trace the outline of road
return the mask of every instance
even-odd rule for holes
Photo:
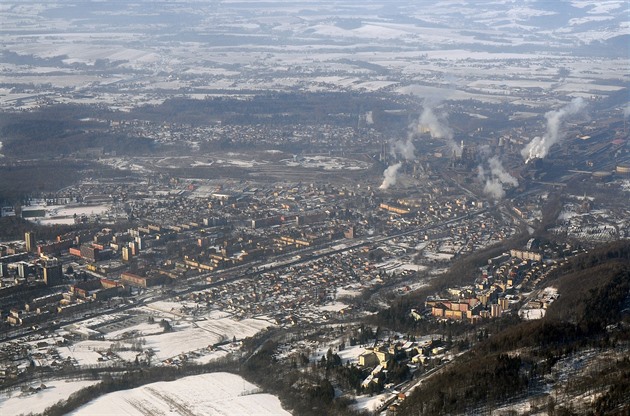
[[[166,300],[175,297],[220,286],[241,279],[250,279],[259,275],[263,271],[267,272],[286,267],[306,263],[320,258],[337,254],[367,245],[377,244],[408,235],[419,234],[483,214],[488,209],[482,209],[477,211],[434,224],[419,227],[389,235],[377,237],[373,236],[359,238],[354,240],[336,240],[320,246],[301,249],[266,260],[264,265],[260,262],[254,262],[241,265],[219,271],[206,273],[175,283],[172,291],[158,293],[154,288],[135,298],[135,302],[127,304],[114,308],[105,308],[88,311],[76,316],[69,317],[65,319],[57,317],[56,321],[40,323],[38,329],[20,328],[0,334],[0,342],[7,342],[27,336],[41,334],[56,330],[62,327],[81,322],[87,319],[108,314],[123,312],[156,301]],[[189,285],[184,290],[178,289],[185,284]],[[206,280],[212,276],[212,283]],[[259,269],[259,265],[265,268]]]

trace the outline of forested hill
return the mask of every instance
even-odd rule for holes
[[[558,288],[559,299],[551,304],[545,318],[536,321],[520,322],[494,334],[439,372],[422,383],[402,404],[397,415],[477,414],[503,408],[502,414],[561,414],[628,415],[630,409],[630,242],[624,241],[611,244],[575,258],[550,278],[548,285]]]

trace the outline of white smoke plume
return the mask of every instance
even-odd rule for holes
[[[397,180],[397,173],[400,168],[403,164],[400,162],[395,164],[388,167],[384,172],[384,179],[382,183],[378,188],[383,190],[387,189],[391,186],[395,185]]]
[[[499,200],[506,196],[505,186],[510,186],[515,187],[519,184],[517,179],[505,170],[501,162],[496,155],[487,161],[491,171],[487,173],[481,164],[478,168],[478,175],[481,182],[485,182],[483,192],[496,200]]]
[[[407,161],[411,161],[415,159],[415,147],[413,143],[413,138],[414,136],[411,130],[406,140],[398,140],[391,143],[390,152],[393,158],[397,158],[400,157]],[[378,189],[387,189],[396,183],[397,179],[397,172],[403,164],[400,162],[389,166],[384,172],[384,180]]]
[[[558,110],[550,111],[545,114],[547,121],[547,131],[542,137],[536,136],[521,152],[527,163],[533,159],[538,158],[544,158],[548,153],[550,148],[563,138],[560,133],[560,128],[563,122],[567,117],[578,114],[584,109],[586,104],[583,99],[578,97],[574,99],[568,104]]]
[[[505,191],[502,184],[498,179],[494,178],[487,178],[485,184],[483,192],[496,200],[502,199],[505,195]]]
[[[491,170],[491,174],[499,180],[502,184],[506,184],[511,185],[515,187],[519,185],[517,179],[505,170],[501,162],[496,155],[488,160],[489,165]]]
[[[408,161],[415,159],[415,147],[413,143],[413,137],[411,134],[406,141],[397,141],[391,144],[391,153],[393,157],[401,156],[404,159]]]
[[[485,170],[482,165],[479,165],[478,168],[478,178],[480,182],[484,182],[486,178]]]
[[[406,141],[400,140],[391,143],[390,152],[393,158],[397,158],[400,157],[407,161],[411,161],[415,159],[415,147],[413,143],[413,135],[410,131]],[[389,166],[384,172],[384,179],[379,189],[387,189],[396,183],[397,179],[397,173],[402,165],[400,162]]]
[[[432,138],[438,138],[453,139],[453,131],[446,123],[443,116],[438,117],[430,106],[425,103],[423,111],[418,121],[418,128],[428,130]]]
[[[391,155],[395,158],[400,157],[407,161],[411,161],[415,159],[415,147],[413,143],[414,137],[428,131],[433,139],[445,139],[451,149],[457,156],[461,156],[461,149],[453,140],[454,135],[453,131],[448,125],[442,113],[438,114],[433,110],[437,104],[435,101],[427,98],[424,102],[423,107],[423,111],[418,119],[409,126],[409,132],[406,140],[399,140],[392,143],[390,149]],[[384,173],[384,179],[380,189],[386,189],[390,186],[396,184],[396,175],[402,164],[398,163],[388,167]]]
[[[413,134],[420,134],[428,131],[432,138],[437,139],[445,139],[450,148],[457,156],[461,156],[461,148],[453,141],[454,134],[453,130],[449,127],[444,114],[435,112],[436,105],[427,99],[424,103],[423,111],[416,123],[412,127]]]
[[[624,118],[626,118],[630,117],[630,104],[627,104],[625,108],[624,109],[623,114]]]

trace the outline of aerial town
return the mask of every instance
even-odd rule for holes
[[[366,16],[331,21],[329,1],[305,10],[290,1],[283,7],[252,5],[263,16],[250,23],[240,1],[202,10],[205,17],[188,29],[169,20],[171,4],[127,6],[139,20],[122,33],[101,32],[102,16],[120,16],[110,5],[87,12],[79,2],[67,1],[54,8],[8,4],[2,21],[9,25],[0,45],[0,378],[0,414],[95,414],[108,396],[121,389],[131,395],[114,399],[120,414],[210,414],[220,406],[227,415],[252,414],[244,397],[258,398],[262,414],[407,415],[412,394],[485,349],[495,333],[542,321],[571,294],[558,280],[577,261],[602,246],[630,240],[630,161],[627,60],[614,54],[599,56],[597,45],[613,41],[593,29],[578,35],[594,37],[574,56],[560,46],[573,40],[566,28],[549,33],[557,44],[531,33],[524,36],[544,52],[501,46],[494,33],[459,30],[452,19],[439,24],[406,16],[408,6],[397,4],[397,24],[372,1]],[[568,387],[574,353],[565,347],[562,358],[544,367],[521,363],[520,372],[530,374],[523,396],[478,404],[474,410],[452,408],[449,414],[532,414],[552,404],[580,412],[605,395],[557,398]],[[618,343],[608,360],[619,360],[630,348],[623,324],[605,326],[598,345]],[[491,13],[479,22],[472,7],[459,12],[442,5],[426,12],[436,20],[445,10],[486,25],[496,24]],[[51,29],[93,30],[90,42],[56,33],[40,37],[39,21]],[[598,7],[587,1],[592,24],[623,18]],[[183,393],[196,384],[212,392],[202,405]],[[516,10],[519,22],[548,15],[533,7]],[[181,382],[178,392],[155,389],[152,382]],[[436,49],[421,50],[417,36],[430,36]],[[62,17],[63,11],[89,16],[86,20]],[[90,51],[96,44],[104,55],[94,59]],[[159,28],[178,31],[177,42]],[[487,73],[495,64],[504,69],[494,76]],[[516,347],[499,360],[522,354]],[[594,362],[596,354],[589,350],[583,360]],[[152,35],[135,40],[135,31]],[[583,23],[573,18],[570,30]],[[215,380],[194,378],[216,374]]]

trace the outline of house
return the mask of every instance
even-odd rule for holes
[[[374,350],[374,353],[377,359],[378,359],[378,363],[382,365],[386,368],[387,364],[390,359],[392,355],[387,351],[380,349],[380,347],[376,347]]]
[[[371,367],[378,364],[379,360],[373,350],[367,350],[359,356],[359,365],[365,367]]]

